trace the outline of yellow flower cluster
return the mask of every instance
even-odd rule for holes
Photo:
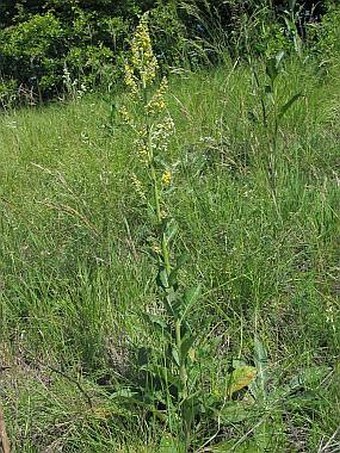
[[[155,80],[158,67],[158,64],[153,52],[147,21],[147,16],[145,14],[136,29],[131,48],[132,55],[131,60],[131,66],[127,65],[124,72],[128,75],[127,79],[128,85],[135,92],[136,82],[135,73],[137,72],[142,83],[143,90],[144,89]]]
[[[135,141],[134,144],[136,148],[136,151],[141,163],[144,165],[148,165],[149,163],[149,147],[148,147],[146,139],[144,137],[138,136]]]
[[[139,90],[138,89],[138,82],[133,70],[132,66],[127,63],[126,62],[124,69],[124,80],[126,85],[130,90],[133,95],[137,95]]]
[[[132,42],[131,49],[131,57],[129,62],[125,66],[125,82],[129,90],[130,96],[130,100],[138,106],[142,105],[144,117],[141,123],[139,121],[139,112],[135,115],[124,106],[120,109],[120,113],[124,122],[132,128],[135,134],[135,152],[144,168],[151,169],[153,173],[157,173],[158,184],[161,184],[164,189],[172,184],[172,173],[168,170],[158,176],[157,165],[157,157],[162,153],[166,154],[168,147],[170,138],[174,131],[174,123],[172,117],[168,114],[161,115],[166,108],[165,96],[168,88],[167,78],[163,78],[157,89],[153,87],[156,77],[158,66],[157,61],[153,53],[147,22],[147,15],[144,15],[136,29]],[[142,198],[143,189],[140,182],[134,175],[133,180],[133,185]]]
[[[172,176],[171,172],[168,170],[167,170],[163,172],[161,179],[162,184],[166,187],[170,185],[171,184]]]
[[[124,122],[133,129],[137,128],[136,127],[133,117],[127,109],[125,105],[121,107],[120,106],[119,112]]]
[[[159,113],[163,110],[164,110],[166,106],[164,96],[167,91],[168,85],[167,79],[164,77],[159,87],[153,95],[152,97],[146,106],[146,110],[148,114],[152,114]]]
[[[146,199],[145,191],[142,183],[141,182],[134,173],[131,175],[132,183],[133,185],[136,191],[136,192],[142,201],[145,201]]]

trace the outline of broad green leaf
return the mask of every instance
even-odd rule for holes
[[[167,324],[164,320],[164,319],[159,316],[149,313],[148,314],[147,312],[142,314],[143,318],[152,326],[158,325],[157,326],[163,329],[167,329]]]
[[[194,335],[187,334],[187,337],[182,340],[181,349],[182,358],[183,357],[185,357],[192,348],[192,346],[196,338]]]
[[[240,359],[233,359],[232,361],[232,365],[233,369],[236,369],[242,367],[247,366],[247,364],[244,360]]]
[[[268,60],[267,64],[266,65],[266,71],[267,75],[270,79],[272,86],[280,72],[280,68],[284,55],[284,51],[280,51],[276,56]]]
[[[283,50],[279,52],[276,56],[276,68],[278,69],[280,66],[283,60],[283,58],[285,54],[285,53]]]
[[[168,279],[168,282],[170,286],[174,285],[176,283],[177,277],[178,272],[182,267],[188,260],[188,254],[185,253],[181,255],[176,262],[176,266],[175,267],[171,272]]]
[[[279,73],[277,68],[276,59],[274,58],[270,58],[266,65],[266,72],[272,84],[273,84]]]
[[[163,268],[161,268],[158,273],[157,278],[157,284],[164,289],[168,288],[169,284],[168,283],[168,276],[167,271]]]
[[[199,296],[201,291],[201,285],[186,290],[183,296],[178,298],[172,306],[174,313],[175,319],[179,320],[185,330],[191,330],[189,325],[185,320],[187,313],[190,309],[193,304],[195,303]]]
[[[147,313],[143,313],[142,315],[145,320],[148,324],[153,330],[158,332],[168,338],[168,339],[171,338],[171,335],[169,327],[165,320],[159,316],[153,314]]]
[[[183,266],[189,259],[190,257],[188,253],[182,253],[176,261],[176,266],[179,267]]]
[[[252,415],[251,414],[249,408],[249,404],[242,401],[231,401],[224,406],[218,414],[220,417],[222,423],[238,423],[243,421]]]
[[[302,371],[297,375],[292,378],[289,383],[285,388],[286,392],[289,393],[302,389],[308,390],[319,386],[321,382],[325,377],[331,370],[331,368],[324,366],[315,366],[313,367],[309,367]]]

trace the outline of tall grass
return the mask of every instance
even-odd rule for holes
[[[165,98],[176,128],[166,158],[173,163],[174,190],[167,195],[167,208],[178,224],[178,234],[172,253],[191,257],[178,274],[179,283],[192,287],[201,286],[201,295],[188,315],[191,328],[202,346],[195,360],[199,370],[196,390],[205,389],[202,404],[219,397],[224,405],[196,419],[190,441],[192,450],[233,451],[323,451],[336,446],[339,411],[338,387],[339,383],[338,236],[339,231],[338,198],[339,80],[332,76],[321,80],[312,63],[305,65],[293,59],[284,63],[284,69],[277,79],[276,96],[282,106],[297,92],[304,93],[278,124],[275,167],[275,201],[268,181],[267,158],[271,151],[266,128],[253,117],[261,115],[261,100],[250,67],[244,64],[233,65],[227,62],[220,69],[194,74],[187,72],[172,78]],[[158,350],[160,337],[147,328],[142,312],[158,312],[155,278],[157,266],[150,256],[153,241],[153,214],[141,208],[140,197],[131,183],[131,173],[138,173],[140,165],[133,148],[134,136],[114,111],[109,121],[111,102],[97,94],[66,105],[52,105],[40,110],[24,109],[0,116],[1,151],[0,296],[0,393],[12,447],[17,451],[176,451],[166,423],[155,413],[164,409],[160,393],[154,395],[155,409],[134,401],[135,392],[145,385],[144,360]],[[257,367],[257,380],[228,399],[224,389],[226,375],[242,363]],[[265,67],[258,62],[256,68],[261,87],[265,85]],[[114,99],[117,110],[125,102],[123,94]]]

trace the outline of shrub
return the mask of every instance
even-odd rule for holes
[[[319,24],[311,24],[309,28],[309,35],[310,43],[314,51],[320,60],[320,65],[326,65],[339,59],[340,51],[340,7],[335,5],[330,5],[328,10]]]
[[[73,12],[73,18],[67,17],[65,23],[60,19],[50,12],[44,15],[39,14],[32,16],[25,21],[6,28],[0,31],[0,53],[2,57],[0,64],[0,76],[2,80],[2,86],[13,86],[12,81],[17,81],[18,88],[17,94],[30,92],[35,101],[48,99],[61,93],[65,88],[65,67],[72,84],[79,86],[83,85],[91,89],[100,83],[108,83],[117,73],[113,65],[115,60],[120,59],[120,55],[127,37],[129,28],[128,23],[121,18],[106,18],[102,19],[95,13],[86,13],[77,7]],[[2,105],[10,98],[14,99],[12,95],[2,97]]]
[[[97,46],[89,45],[85,47],[72,47],[65,58],[65,67],[70,75],[70,79],[76,84],[82,85],[88,89],[92,89],[99,85],[100,83],[109,82],[112,75],[112,70],[113,52],[108,47],[101,45]]]
[[[65,46],[65,33],[59,20],[51,14],[47,14],[43,16],[39,15],[32,16],[30,20],[2,30],[0,36],[0,52],[2,56],[0,63],[0,74],[4,80],[9,80],[13,79],[19,81],[22,88],[27,89],[33,88],[35,92],[39,92],[41,97],[45,97],[55,92],[55,88],[60,84],[62,71],[61,70],[62,66],[58,57],[62,53]]]

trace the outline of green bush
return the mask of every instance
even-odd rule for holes
[[[30,92],[35,102],[44,100],[59,94],[65,90],[65,67],[68,74],[68,92],[70,83],[78,86],[83,85],[90,89],[102,82],[107,83],[117,72],[114,68],[114,62],[119,58],[128,34],[129,26],[122,18],[104,18],[102,21],[96,13],[87,13],[77,8],[73,13],[73,20],[68,24],[60,19],[50,12],[44,15],[37,14],[32,16],[25,21],[0,30],[0,75],[3,87],[10,86],[12,91],[12,80],[17,81],[18,89],[16,93],[17,98],[22,93]],[[2,103],[10,97],[2,96]],[[10,98],[14,99],[11,93]]]
[[[312,24],[309,28],[309,37],[311,46],[318,57],[322,66],[338,61],[340,54],[340,6],[331,5],[319,24]]]
[[[40,93],[41,98],[54,93],[61,80],[61,70],[62,66],[59,57],[62,54],[65,47],[65,32],[59,20],[51,14],[47,14],[43,16],[39,15],[32,16],[30,20],[7,28],[1,31],[0,38],[0,53],[2,56],[0,63],[0,71],[1,75],[4,80],[9,80],[13,79],[19,81],[21,86],[24,90],[33,88],[36,93]]]
[[[113,52],[108,47],[101,45],[97,46],[89,45],[85,47],[72,47],[65,58],[65,63],[64,80],[66,83],[67,90],[69,91],[69,87],[67,87],[67,81],[65,81],[65,74],[69,73],[71,83],[78,85],[82,85],[86,89],[93,89],[101,83],[105,81],[108,83],[112,77],[113,69],[112,60],[113,62]]]

